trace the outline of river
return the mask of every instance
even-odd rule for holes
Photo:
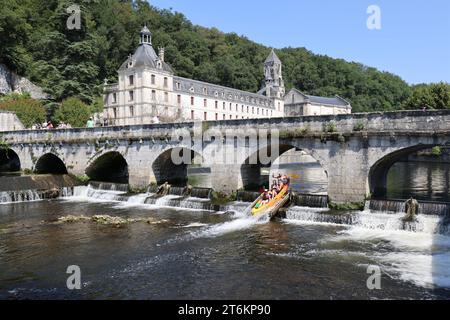
[[[325,209],[294,207],[287,212],[287,219],[278,222],[249,218],[246,213],[247,203],[233,203],[219,212],[181,208],[169,208],[164,205],[174,202],[172,198],[152,204],[143,204],[147,195],[140,195],[120,201],[120,192],[97,191],[82,186],[71,196],[57,200],[0,204],[0,299],[305,299],[450,299],[450,235],[445,217],[421,215],[412,228],[404,228],[401,220],[402,214],[366,210],[362,212],[335,212]],[[67,290],[66,281],[69,276],[66,271],[71,264],[81,268],[82,290]],[[377,266],[382,270],[380,290],[368,290],[368,266]],[[91,217],[105,215],[133,220],[121,225],[99,223]],[[323,191],[323,183],[315,180],[307,191]],[[193,198],[182,206],[201,208],[199,204],[193,205]],[[429,184],[441,194],[437,183]],[[309,177],[317,177],[317,171]]]
[[[438,221],[433,217],[423,217],[424,232],[407,232],[396,229],[394,222],[383,225],[388,219],[382,214],[361,213],[365,217],[355,225],[341,225],[323,222],[324,209],[293,208],[284,222],[257,221],[240,213],[244,207],[236,205],[237,210],[233,215],[206,211],[166,208],[129,202],[116,202],[79,196],[60,200],[5,204],[0,206],[0,298],[5,299],[259,299],[450,299],[450,256],[450,237],[432,232]],[[145,222],[130,223],[120,227],[96,223],[92,221],[61,222],[57,219],[68,215],[90,217],[97,215],[151,219],[151,223]],[[82,290],[71,291],[66,288],[66,270],[69,265],[79,265],[82,273]],[[367,290],[367,265],[378,265],[383,271],[380,290]],[[397,219],[396,215],[389,215],[390,220]],[[332,222],[336,215],[330,214]]]

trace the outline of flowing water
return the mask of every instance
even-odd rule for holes
[[[54,201],[12,203],[0,205],[0,298],[13,299],[39,298],[90,299],[277,299],[450,299],[450,240],[447,225],[440,216],[420,216],[419,222],[405,226],[401,221],[402,215],[371,211],[359,213],[334,213],[327,209],[294,207],[287,212],[287,219],[281,222],[269,222],[266,217],[252,218],[248,216],[248,203],[236,202],[222,208],[222,212],[205,211],[192,208],[169,208],[157,203],[146,204],[149,194],[129,196],[117,191],[105,191],[85,188],[76,188],[73,196]],[[87,218],[95,215],[106,215],[136,220],[125,225],[103,224],[88,220],[57,221],[62,217],[72,216]],[[79,265],[82,275],[82,291],[69,291],[66,287],[68,265]],[[381,290],[367,290],[368,265],[378,265],[382,270]]]
[[[403,222],[403,203],[399,201],[372,201],[363,212],[334,212],[322,207],[326,198],[321,192],[312,196],[299,195],[283,221],[269,222],[267,217],[253,218],[248,215],[252,193],[242,193],[238,201],[220,207],[220,211],[211,211],[210,189],[198,189],[188,197],[181,196],[181,190],[175,189],[163,198],[156,198],[151,187],[146,194],[128,195],[124,186],[98,185],[79,187],[62,194],[63,199],[47,201],[33,191],[25,191],[16,195],[8,193],[0,195],[0,299],[285,299],[450,299],[450,217],[446,204],[423,204],[417,222]],[[74,291],[67,290],[67,266],[76,265],[81,268],[82,289]],[[380,290],[368,290],[368,266],[378,266],[382,270]],[[108,216],[115,221],[120,218],[126,223],[101,223],[97,216]],[[321,182],[307,186],[319,191],[323,188]],[[319,208],[304,207],[305,203],[314,204]],[[99,186],[108,190],[98,190]]]

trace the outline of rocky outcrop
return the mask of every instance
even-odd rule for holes
[[[135,219],[131,218],[115,217],[107,215],[97,215],[90,217],[82,215],[78,216],[72,215],[62,217],[58,218],[57,223],[65,223],[90,222],[103,225],[109,225],[118,227],[131,224],[138,223],[146,223],[151,225],[155,225],[169,222],[166,220],[158,220],[154,218],[137,218]]]
[[[4,64],[0,64],[0,94],[8,94],[13,92],[20,93],[29,93],[33,99],[48,99],[49,95],[44,92],[43,89],[36,85],[26,78],[20,76],[9,70]]]

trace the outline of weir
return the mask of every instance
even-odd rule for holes
[[[369,209],[377,211],[386,212],[405,212],[405,202],[408,200],[397,200],[393,199],[377,200],[369,200]],[[450,203],[440,202],[423,201],[419,201],[419,214],[426,215],[430,215],[445,216],[449,215],[450,211]]]
[[[286,219],[293,221],[312,223],[321,223],[348,226],[357,226],[365,229],[378,230],[420,232],[434,234],[450,235],[450,215],[419,215],[416,221],[410,222],[404,222],[405,213],[399,212],[386,212],[376,211],[372,209],[367,209],[363,211],[357,211],[341,213],[324,209],[318,209],[302,207],[291,207],[286,213]]]
[[[115,191],[128,192],[129,188],[129,185],[127,184],[112,183],[108,182],[90,181],[89,184],[92,187],[96,189],[112,191]]]
[[[292,192],[291,195],[291,204],[296,206],[318,208],[328,208],[328,196],[326,195],[304,194]],[[244,191],[238,191],[237,196],[237,201],[244,202],[252,202],[256,200],[260,196],[260,192]]]
[[[73,195],[73,187],[64,187],[60,188],[51,190],[32,190],[10,191],[4,191],[0,192],[0,204],[17,203],[24,202],[37,201],[58,198],[62,198],[69,197]]]

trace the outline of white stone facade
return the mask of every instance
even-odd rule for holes
[[[285,116],[307,116],[330,115],[349,114],[352,112],[352,108],[349,102],[338,96],[333,98],[329,98],[307,95],[296,89],[293,89],[286,94],[284,99],[285,103]]]
[[[172,69],[165,61],[164,49],[160,47],[158,56],[152,45],[152,34],[145,26],[140,33],[141,40],[136,52],[125,61],[118,71],[118,83],[110,85],[105,83],[104,92],[104,117],[108,125],[137,125],[163,122],[206,121],[269,118],[275,117],[296,116],[330,115],[351,113],[351,107],[349,103],[340,97],[330,98],[307,96],[294,88],[286,95],[282,71],[282,64],[276,53],[272,50],[264,63],[265,83],[260,91],[253,93],[191,79],[182,78],[175,75]]]
[[[110,85],[105,84],[104,93],[104,117],[109,125],[126,125],[149,124],[157,122],[207,121],[280,117],[284,117],[284,85],[281,74],[281,63],[273,50],[265,63],[266,85],[259,93],[253,93],[186,78],[177,77],[169,66],[164,60],[164,49],[160,49],[158,56],[152,47],[150,31],[145,27],[141,32],[141,42],[135,53],[127,59],[118,71],[118,83]]]

